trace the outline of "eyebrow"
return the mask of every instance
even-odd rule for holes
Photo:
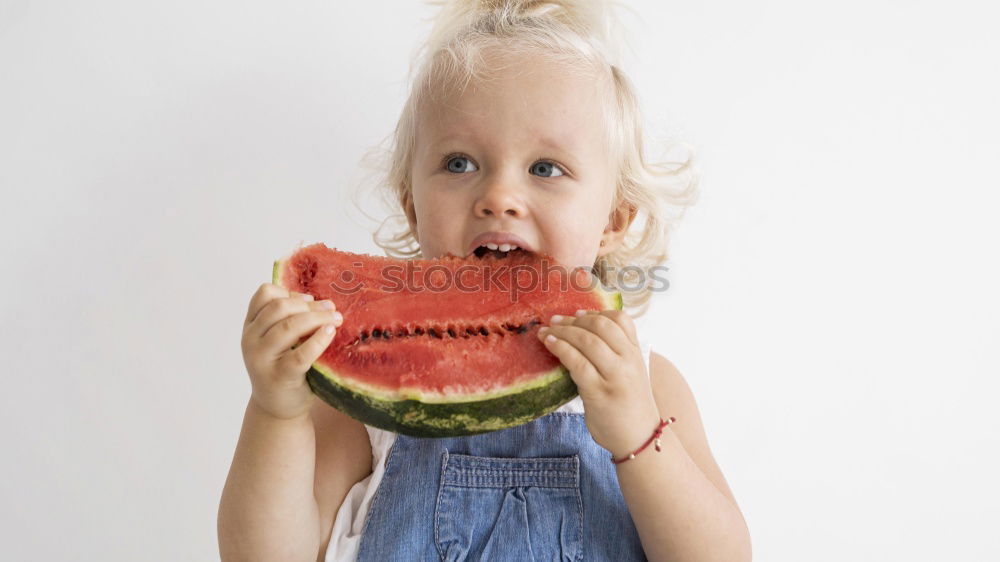
[[[551,148],[568,152],[575,152],[572,148],[564,146],[559,143],[554,139],[550,138],[546,136],[538,136],[537,139],[540,143]]]

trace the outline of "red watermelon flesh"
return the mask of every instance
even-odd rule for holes
[[[537,338],[537,332],[554,314],[571,315],[578,309],[597,310],[622,307],[619,294],[606,292],[587,271],[562,268],[548,256],[516,251],[503,258],[492,256],[461,258],[450,255],[436,259],[401,260],[340,251],[313,243],[274,263],[273,282],[290,290],[333,301],[345,318],[332,343],[310,370],[310,383],[321,397],[369,424],[415,435],[455,435],[476,433],[523,423],[550,411],[575,396],[575,387],[558,360]]]

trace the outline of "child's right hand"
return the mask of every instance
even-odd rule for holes
[[[277,418],[292,419],[308,414],[314,398],[305,376],[312,363],[321,355],[335,336],[336,329],[342,322],[342,317],[331,301],[313,301],[312,295],[291,292],[272,283],[263,283],[251,298],[243,330],[241,345],[245,364],[252,384],[252,400],[265,412]],[[295,345],[304,337],[311,333],[307,340]]]

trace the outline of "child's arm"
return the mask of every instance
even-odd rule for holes
[[[676,367],[661,355],[651,352],[647,374],[631,317],[620,311],[579,311],[576,317],[553,316],[549,325],[540,329],[538,335],[568,369],[586,406],[588,428],[595,441],[611,453],[613,459],[629,459],[615,464],[619,485],[649,560],[677,560],[705,562],[748,562],[753,558],[748,527],[733,495],[711,453],[692,392]],[[651,436],[657,421],[677,417],[663,432],[658,445],[632,457],[630,453]]]
[[[649,559],[669,559],[706,561],[749,562],[752,558],[751,541],[747,524],[732,492],[710,450],[695,399],[683,376],[669,360],[655,352],[650,355],[650,377],[655,400],[662,420],[674,415],[678,421],[667,426],[661,437],[662,451],[654,452],[651,447],[631,460],[616,466],[619,483]]]
[[[304,376],[308,368],[329,345],[342,318],[330,302],[313,302],[312,296],[293,293],[267,282],[256,291],[248,307],[241,345],[252,389],[231,469],[221,499],[217,521],[220,552],[223,560],[253,560],[312,561],[319,558],[335,514],[354,477],[371,464],[370,446],[363,425],[345,416],[330,413],[327,406],[316,421],[317,402]]]
[[[371,449],[369,439],[363,425],[320,401],[315,401],[310,416],[293,420],[275,419],[255,408],[252,399],[247,407],[242,430],[219,510],[219,540],[222,560],[322,560],[330,539],[335,516],[351,487],[371,473]]]
[[[230,472],[223,491],[218,517],[218,534],[221,560],[264,560],[315,561],[320,547],[320,514],[313,490],[315,463],[315,439],[313,423],[308,414],[292,419],[275,418],[258,407],[252,397],[248,404]]]

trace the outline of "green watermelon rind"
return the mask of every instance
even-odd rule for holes
[[[494,431],[523,424],[557,409],[577,396],[579,391],[565,368],[561,365],[549,373],[557,375],[552,383],[492,399],[472,402],[429,403],[414,400],[381,400],[337,384],[324,374],[321,365],[313,364],[306,376],[311,389],[326,402],[365,424],[385,430],[416,437],[448,437],[470,435]],[[550,405],[540,409],[539,404]]]
[[[551,413],[578,396],[578,388],[563,364],[550,371],[538,374],[529,382],[514,387],[511,393],[484,400],[468,402],[426,402],[412,399],[384,400],[337,382],[338,376],[318,362],[312,364],[306,375],[306,380],[313,392],[327,403],[366,425],[410,436],[434,438],[473,435],[514,427]],[[607,291],[598,286],[592,291],[598,293],[605,309],[621,310],[623,306],[622,293]],[[272,283],[283,286],[279,275],[287,258],[273,261]],[[552,380],[539,386],[536,381]]]

